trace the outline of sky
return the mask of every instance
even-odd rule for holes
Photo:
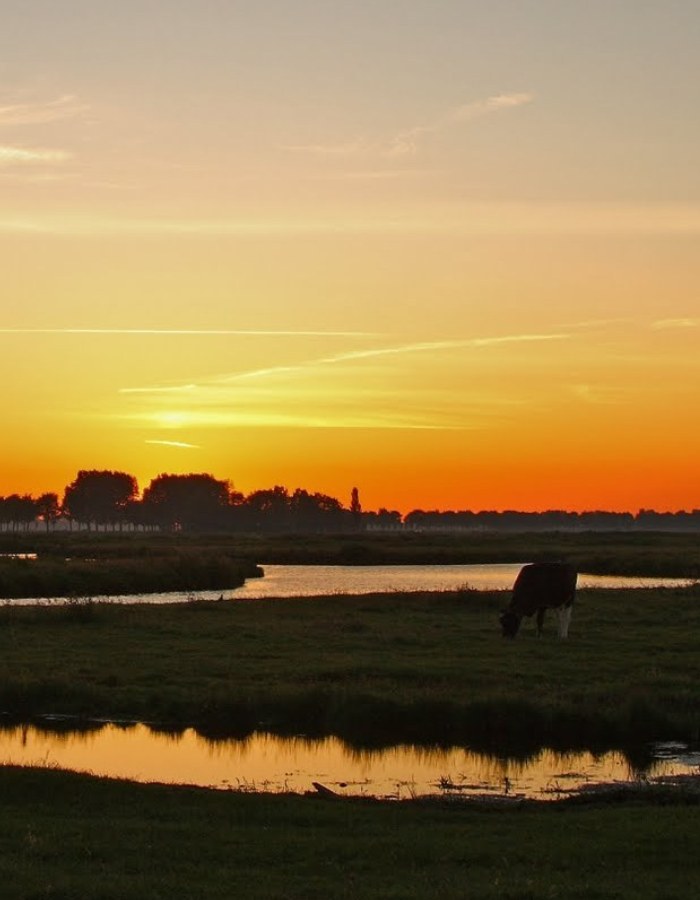
[[[0,13],[0,374],[3,390],[0,494],[61,492],[80,469],[114,469],[135,474],[142,489],[160,473],[210,472],[245,493],[279,484],[327,493],[348,504],[355,485],[365,509],[700,509],[700,296],[700,116],[700,5],[694,0],[265,0],[50,0],[4,0]]]

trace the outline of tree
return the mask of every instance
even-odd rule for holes
[[[36,503],[36,512],[43,521],[47,532],[49,531],[51,527],[60,516],[60,507],[58,494],[52,493],[44,493],[37,498]]]
[[[245,506],[249,514],[249,522],[254,530],[273,531],[285,531],[289,529],[290,498],[287,488],[278,485],[273,488],[255,491],[248,495],[245,502]]]
[[[96,526],[110,524],[123,524],[129,504],[136,498],[138,491],[136,479],[127,473],[105,470],[81,470],[74,481],[65,489],[63,508],[68,518],[87,524],[89,529],[92,523]]]
[[[151,482],[144,492],[142,501],[145,508],[146,518],[157,525],[175,530],[213,530],[219,528],[226,520],[231,492],[229,482],[218,480],[209,474],[195,474],[181,475],[161,474]]]
[[[1,518],[3,523],[7,525],[12,525],[12,530],[17,531],[19,526],[24,526],[24,530],[28,529],[30,523],[33,522],[36,516],[36,507],[35,502],[30,495],[23,495],[13,494],[2,499],[2,513]]]
[[[320,493],[311,494],[302,489],[297,489],[289,500],[289,508],[292,530],[309,532],[338,531],[343,530],[348,513],[336,498]]]

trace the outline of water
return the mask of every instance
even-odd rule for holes
[[[229,593],[234,598],[259,598],[316,596],[332,594],[358,594],[392,592],[457,590],[467,587],[479,591],[510,590],[523,564],[446,565],[326,566],[263,565],[265,575],[263,579],[251,579],[243,586]],[[611,588],[670,587],[685,586],[691,583],[686,579],[671,579],[580,574],[577,585],[582,588]]]
[[[109,723],[90,731],[52,731],[32,726],[13,726],[0,729],[0,763],[53,767],[142,782],[157,782],[265,792],[311,792],[315,781],[341,795],[359,795],[398,799],[434,795],[481,796],[499,798],[555,799],[603,784],[629,784],[640,777],[621,752],[611,752],[597,756],[587,752],[560,754],[545,749],[528,761],[506,761],[473,752],[464,748],[439,749],[401,745],[378,751],[357,751],[335,737],[315,741],[303,737],[283,738],[259,731],[244,739],[208,740],[189,728],[176,735],[153,731],[147,725]],[[667,778],[697,773],[700,756],[679,743],[658,746],[653,763],[644,777]]]
[[[255,599],[394,592],[459,590],[468,587],[475,590],[510,590],[522,564],[333,566],[321,565],[264,565],[265,577],[249,579],[242,587],[222,591],[170,592],[110,597],[96,597],[92,599],[119,602],[156,604],[185,602],[195,599]],[[624,588],[683,587],[692,583],[689,579],[647,578],[632,576],[609,576],[580,574],[578,583],[580,588]],[[24,598],[5,602],[20,605],[33,605],[49,602],[72,602],[62,598]]]

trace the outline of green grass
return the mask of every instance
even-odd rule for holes
[[[177,606],[102,606],[79,595],[68,607],[0,607],[0,709],[20,719],[47,712],[141,719],[181,726],[192,724],[205,734],[244,734],[261,725],[280,732],[338,735],[361,747],[407,741],[467,745],[522,756],[544,744],[561,748],[638,747],[640,741],[676,737],[696,741],[700,733],[700,684],[697,679],[697,636],[700,631],[700,588],[678,590],[580,591],[568,642],[557,641],[553,621],[543,639],[536,639],[531,624],[512,642],[500,639],[496,614],[508,595],[470,592],[265,601],[199,602]],[[119,898],[324,898],[536,900],[685,899],[697,893],[700,865],[695,845],[700,819],[697,794],[676,795],[648,788],[589,802],[486,808],[454,801],[388,803],[279,795],[253,795],[102,780],[52,770],[0,768],[0,896],[9,900],[115,900]],[[70,545],[49,535],[44,545],[25,537],[50,562],[71,554],[95,558],[115,570],[139,559],[148,569],[156,558],[175,553],[248,555],[262,561],[342,561],[343,555],[398,562],[520,561],[553,555],[570,557],[589,570],[684,576],[698,571],[698,544],[685,536],[493,536],[424,540],[401,534],[376,542],[313,538],[295,543],[259,538],[179,540],[177,536],[76,535]]]
[[[237,898],[275,900],[345,898],[386,900],[440,898],[601,900],[612,898],[683,900],[696,895],[700,877],[700,857],[695,850],[700,818],[696,797],[666,806],[667,797],[641,794],[621,803],[516,807],[494,810],[462,803],[342,801],[284,795],[249,795],[102,780],[55,771],[0,768],[0,878],[4,900],[55,898],[63,900],[122,900],[126,898]]]
[[[258,601],[200,602],[176,606],[101,605],[40,608],[0,607],[0,709],[20,718],[47,712],[132,718],[196,726],[205,734],[246,733],[261,725],[281,733],[336,734],[359,746],[375,746],[403,740],[443,744],[468,743],[475,749],[525,754],[541,746],[599,749],[673,737],[693,740],[700,731],[700,684],[697,679],[697,636],[700,631],[700,590],[691,588],[626,591],[580,590],[568,642],[559,642],[553,621],[544,637],[537,639],[529,622],[514,642],[501,639],[496,616],[507,596],[499,593],[456,592]]]

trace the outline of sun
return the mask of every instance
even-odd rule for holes
[[[191,417],[187,412],[177,411],[158,412],[155,416],[156,423],[160,427],[168,429],[178,429],[187,426],[191,422]]]

